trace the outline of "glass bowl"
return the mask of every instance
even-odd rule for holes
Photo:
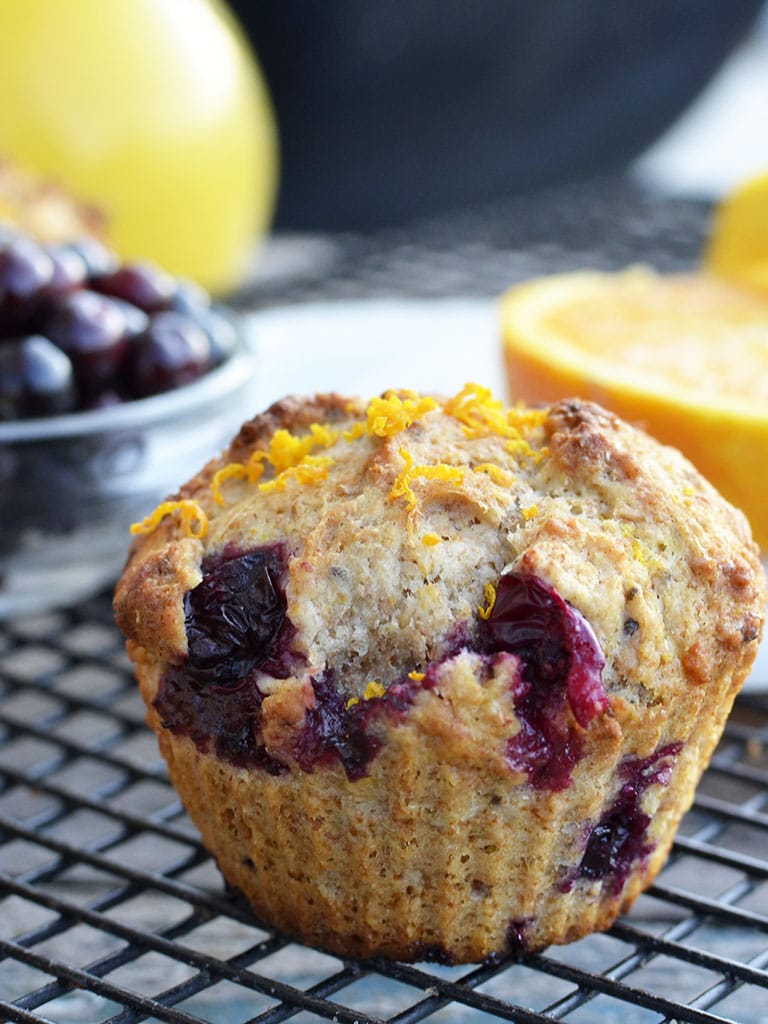
[[[166,393],[104,409],[40,419],[0,423],[0,620],[73,604],[114,582],[122,569],[130,542],[129,526],[149,514],[155,506],[219,452],[251,413],[249,394],[254,385],[254,355],[241,335],[235,350],[223,364],[195,382]]]

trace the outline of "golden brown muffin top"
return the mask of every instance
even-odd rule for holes
[[[279,545],[286,562],[285,600],[304,679],[331,669],[350,698],[359,698],[443,657],[457,625],[469,627],[487,615],[503,570],[540,576],[586,618],[607,658],[603,678],[607,692],[628,706],[648,707],[685,694],[725,670],[741,680],[753,658],[762,627],[767,594],[759,557],[744,516],[723,500],[685,458],[593,404],[571,399],[544,409],[502,406],[484,387],[469,385],[447,400],[399,390],[367,402],[330,395],[286,398],[245,424],[224,454],[213,460],[140,527],[114,598],[117,622],[134,647],[161,663],[180,663],[186,655],[185,596],[203,580],[205,559]],[[265,679],[264,691],[277,692],[285,681]]]

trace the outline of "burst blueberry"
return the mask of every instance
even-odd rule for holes
[[[481,623],[480,642],[485,651],[492,654],[503,652],[515,654],[521,661],[522,684],[515,695],[515,706],[520,731],[507,743],[506,756],[511,769],[527,774],[534,788],[560,791],[570,786],[574,767],[582,755],[583,739],[581,730],[608,707],[608,698],[601,681],[605,660],[593,631],[580,612],[564,600],[551,585],[535,575],[510,572],[502,575],[498,583],[495,603],[488,620]],[[568,707],[576,723],[565,713]]]
[[[255,669],[274,658],[286,615],[286,600],[281,580],[285,572],[284,552],[278,545],[259,549],[233,557],[223,556],[206,563],[202,582],[187,594],[185,602],[185,617],[188,647],[185,671],[194,682],[226,688],[237,686]]]
[[[278,677],[287,677],[292,656],[290,646],[294,631],[287,619],[283,580],[287,564],[283,545],[276,544],[243,553],[228,549],[204,561],[202,582],[185,596],[185,617],[188,653],[184,661],[171,667],[161,681],[155,705],[167,729],[189,736],[202,750],[211,747],[222,757],[236,765],[262,768],[272,774],[281,774],[286,768],[268,753],[259,735],[262,696],[255,673],[258,669]]]

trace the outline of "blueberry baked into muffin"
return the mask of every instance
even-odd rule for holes
[[[766,601],[764,577],[746,519],[715,492],[683,457],[594,405],[571,399],[546,408],[506,407],[477,384],[448,399],[394,391],[367,403],[334,395],[285,399],[244,425],[229,448],[135,529],[136,539],[115,596],[116,612],[170,776],[227,881],[245,894],[260,920],[296,938],[341,955],[473,961],[514,949],[534,950],[608,927],[658,873],[758,647]]]

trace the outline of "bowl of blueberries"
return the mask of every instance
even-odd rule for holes
[[[121,263],[109,249],[91,237],[68,243],[44,243],[9,227],[0,232],[0,619],[66,606],[92,595],[116,580],[128,552],[130,523],[143,519],[167,493],[194,473],[220,449],[249,413],[249,396],[254,380],[254,358],[233,317],[213,306],[206,292],[147,263]]]

